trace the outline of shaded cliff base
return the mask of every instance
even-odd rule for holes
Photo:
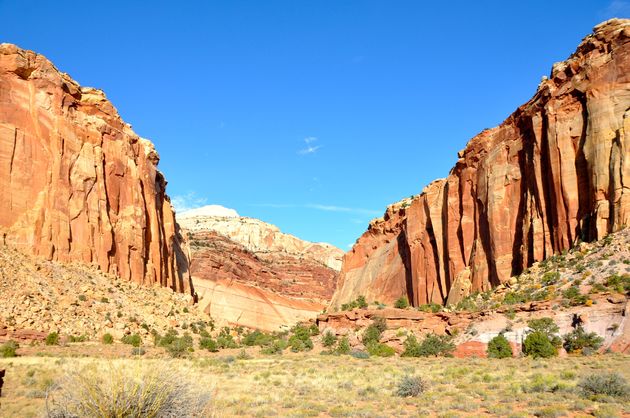
[[[518,277],[513,277],[492,291],[476,294],[465,298],[455,306],[444,308],[439,305],[423,305],[417,308],[398,309],[372,302],[364,309],[355,308],[349,311],[332,312],[318,316],[317,322],[321,332],[331,331],[337,335],[347,336],[352,346],[362,350],[361,337],[365,329],[377,318],[385,318],[387,328],[380,341],[392,347],[400,354],[403,350],[403,343],[410,334],[420,337],[430,333],[452,336],[457,345],[456,356],[485,356],[487,343],[500,333],[504,333],[518,353],[527,331],[527,320],[549,316],[559,325],[561,335],[569,332],[579,323],[589,332],[595,332],[604,338],[603,350],[630,352],[630,325],[627,320],[630,315],[630,229],[626,228],[595,243],[582,243],[572,250],[535,264]]]

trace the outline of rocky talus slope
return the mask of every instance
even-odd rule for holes
[[[373,221],[345,258],[332,306],[337,307],[363,294],[367,299],[390,303],[405,294],[414,306],[429,302],[455,304],[468,294],[498,286],[534,263],[572,247],[578,240],[591,241],[630,224],[630,43],[630,20],[613,19],[596,26],[567,60],[554,65],[550,76],[541,82],[533,98],[519,108],[498,127],[483,131],[469,142],[448,176],[429,184],[421,194],[388,207],[384,217]]]
[[[571,331],[578,325],[582,325],[587,332],[594,332],[604,338],[603,349],[630,353],[630,228],[626,228],[620,232],[610,235],[598,242],[580,244],[570,251],[536,263],[520,275],[511,278],[493,290],[466,297],[455,306],[445,308],[436,304],[404,309],[398,309],[372,303],[368,308],[334,312],[318,316],[317,323],[322,334],[329,330],[337,335],[347,336],[352,346],[357,349],[364,349],[361,343],[361,337],[365,329],[376,318],[384,318],[388,326],[379,341],[389,345],[399,353],[403,351],[403,341],[411,334],[419,338],[431,333],[439,335],[452,335],[457,346],[455,356],[485,356],[487,343],[502,332],[513,346],[517,355],[528,330],[527,321],[538,318],[551,317],[560,328],[560,335]]]
[[[178,220],[188,237],[191,253],[191,273],[201,306],[214,318],[226,321],[231,324],[240,325],[272,331],[299,321],[313,318],[324,309],[332,297],[343,252],[330,244],[310,243],[279,231],[277,227],[255,219],[236,216],[214,216],[212,212],[204,213],[202,209],[178,215]]]
[[[173,291],[158,284],[152,286],[140,285],[101,271],[80,262],[62,263],[24,254],[5,245],[0,245],[0,299],[2,303],[0,311],[0,341],[9,339],[20,340],[43,340],[49,332],[57,332],[64,338],[85,336],[93,340],[109,332],[116,340],[125,335],[138,333],[147,342],[150,338],[150,330],[158,331],[162,335],[171,328],[184,333],[192,324],[211,321],[209,316],[193,305],[192,296]]]
[[[23,252],[62,262],[78,261],[99,266],[101,270],[139,284],[157,284],[181,291],[191,291],[187,258],[180,248],[180,238],[169,200],[165,193],[166,181],[157,168],[159,157],[151,143],[135,134],[100,90],[80,86],[66,74],[61,72],[43,56],[8,44],[0,44],[0,196],[0,241]]]

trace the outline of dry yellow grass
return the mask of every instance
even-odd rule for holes
[[[189,359],[130,359],[112,360],[90,357],[22,357],[0,360],[0,368],[7,368],[7,374],[0,412],[1,417],[39,417],[43,414],[45,390],[69,371],[87,367],[105,369],[112,367],[151,369],[171,367],[197,384],[199,388],[212,393],[213,416],[222,417],[245,416],[335,416],[387,417],[392,416],[424,416],[447,417],[470,416],[500,416],[521,417],[535,415],[545,417],[568,416],[622,416],[630,414],[630,403],[626,400],[608,398],[597,402],[583,398],[573,390],[580,378],[590,374],[611,371],[619,372],[630,381],[630,357],[622,355],[558,358],[548,360],[516,359],[447,359],[373,358],[361,360],[346,356],[325,356],[312,353],[261,357],[243,361],[223,354]],[[400,398],[395,395],[397,382],[405,375],[421,376],[429,382],[429,390],[416,398]]]

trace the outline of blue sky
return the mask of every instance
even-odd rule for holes
[[[566,59],[594,25],[613,16],[630,17],[630,2],[617,0],[527,1],[300,1],[113,1],[101,2],[0,0],[0,40],[42,53],[81,84],[101,88],[139,135],[153,140],[161,156],[160,167],[169,181],[168,192],[181,208],[217,203],[279,226],[284,231],[312,241],[328,241],[346,250],[365,230],[370,219],[381,215],[387,205],[419,191],[433,179],[446,176],[466,142],[482,129],[496,125],[533,95],[541,77],[549,73],[552,63]]]

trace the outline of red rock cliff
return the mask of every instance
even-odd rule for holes
[[[123,122],[115,109],[100,90],[81,87],[67,75],[58,71],[45,57],[9,44],[0,44],[0,197],[0,236],[6,243],[26,252],[59,261],[77,261],[95,264],[105,271],[115,273],[122,278],[145,284],[158,283],[178,291],[191,291],[187,258],[182,251],[173,211],[165,192],[166,180],[156,168],[159,158],[151,143],[135,134],[129,125]]]
[[[362,295],[372,300],[390,303],[402,295],[407,295],[413,304],[456,302],[469,293],[488,289],[519,273],[534,262],[571,247],[578,240],[594,240],[630,224],[630,20],[613,19],[597,26],[567,61],[555,64],[550,77],[542,81],[534,97],[515,112],[500,126],[480,133],[470,141],[447,178],[432,182],[419,196],[390,206],[382,218],[374,221],[346,255],[332,307]]]

